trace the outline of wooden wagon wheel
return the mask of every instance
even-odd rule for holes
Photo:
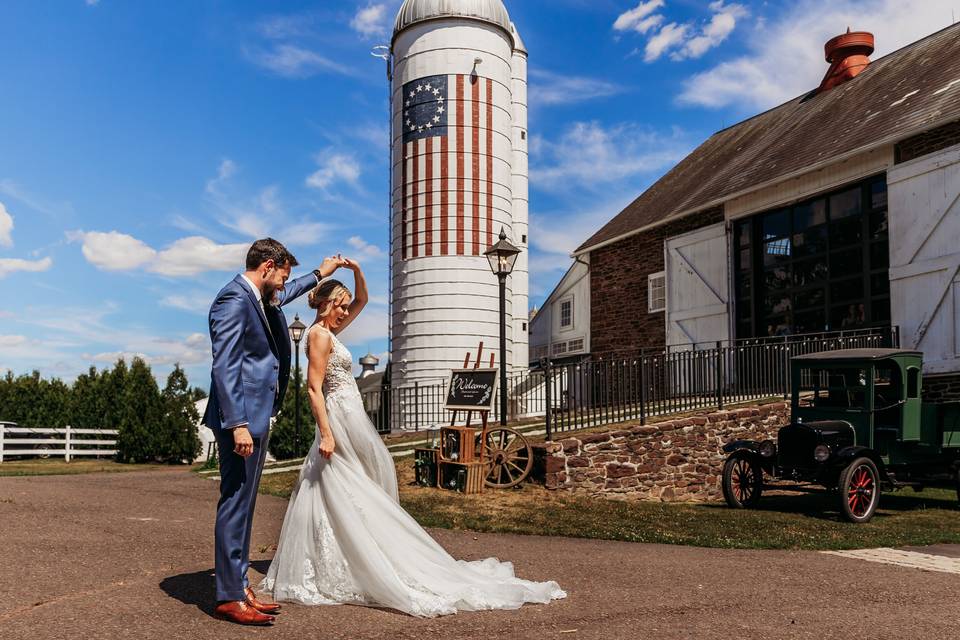
[[[485,441],[481,442],[483,438],[482,434],[477,436],[477,451],[486,465],[485,486],[493,488],[509,488],[517,485],[529,475],[533,462],[533,450],[524,436],[514,429],[503,427],[495,427],[487,430]]]

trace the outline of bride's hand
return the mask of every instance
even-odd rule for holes
[[[355,259],[344,258],[344,266],[352,271],[357,272],[362,271],[359,264]]]
[[[334,451],[335,447],[335,442],[333,437],[327,437],[321,439],[319,446],[319,451],[322,456],[326,459],[330,459]]]

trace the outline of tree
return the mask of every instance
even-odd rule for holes
[[[127,379],[129,372],[125,361],[120,357],[111,371],[105,371],[101,376],[97,386],[100,396],[104,400],[102,428],[113,429],[119,429],[122,419],[124,395]]]
[[[315,421],[310,407],[308,393],[301,380],[300,405],[300,436],[299,440],[300,448],[298,453],[295,448],[296,439],[295,418],[297,408],[295,388],[300,376],[300,372],[294,371],[290,384],[275,423],[271,429],[268,447],[271,454],[278,460],[290,459],[306,454],[314,439]]]
[[[123,391],[118,409],[119,421],[117,443],[117,460],[121,462],[134,462],[141,463],[154,460],[162,449],[160,432],[164,415],[162,402],[156,381],[148,365],[137,356],[132,362],[129,371],[123,376]],[[115,375],[122,361],[114,371]]]
[[[185,373],[178,363],[168,377],[166,385],[161,395],[164,414],[158,436],[156,453],[163,461],[172,463],[191,462],[200,454],[201,444],[197,431],[197,426],[200,418],[194,403],[194,394],[190,387]]]

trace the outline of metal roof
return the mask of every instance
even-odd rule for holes
[[[730,198],[837,161],[841,157],[892,143],[960,118],[960,22],[872,62],[856,77],[826,92],[802,96],[714,134],[581,245],[574,253],[581,253],[667,221],[719,205]],[[790,65],[783,65],[783,73],[790,73]]]
[[[845,349],[812,353],[795,356],[791,359],[803,361],[814,360],[818,361],[861,360],[875,360],[888,358],[898,356],[913,356],[922,357],[922,353],[917,351],[894,348],[858,348],[856,349]]]
[[[512,36],[511,20],[502,0],[404,0],[396,18],[393,36],[394,40],[401,31],[415,24],[429,20],[452,17],[462,17],[476,19],[499,26]]]

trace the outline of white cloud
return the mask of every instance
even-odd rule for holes
[[[332,229],[330,225],[320,222],[314,222],[304,221],[286,227],[278,233],[278,237],[284,240],[285,244],[291,246],[299,246],[314,245],[322,241],[327,239]]]
[[[871,57],[875,59],[951,24],[951,12],[960,8],[956,0],[924,0],[921,10],[917,4],[900,0],[837,0],[826,5],[812,0],[802,0],[790,5],[788,10],[774,18],[759,20],[746,44],[750,50],[747,54],[720,63],[686,81],[678,99],[679,103],[710,107],[737,106],[746,110],[766,109],[801,95],[816,87],[828,68],[823,58],[823,45],[828,39],[842,33],[848,25],[855,29],[872,32],[876,38],[876,51]],[[784,61],[789,61],[789,73],[784,73]]]
[[[209,271],[227,271],[241,268],[249,244],[243,243],[220,245],[205,237],[193,236],[179,239],[164,249],[159,251],[132,236],[115,231],[105,232],[93,232],[76,231],[68,233],[68,239],[73,242],[80,242],[83,255],[88,261],[99,269],[107,271],[128,271],[141,268],[149,272],[170,276],[190,276]]]
[[[0,180],[0,193],[16,200],[28,207],[36,211],[53,217],[57,217],[69,215],[73,213],[73,206],[68,202],[51,202],[44,198],[28,192],[19,184],[9,179]]]
[[[689,151],[689,145],[679,131],[664,135],[634,123],[625,123],[606,128],[598,122],[579,122],[573,124],[560,140],[555,143],[536,136],[531,147],[532,152],[531,184],[540,189],[569,191],[577,189],[598,190],[605,189],[607,185],[641,174],[655,171],[674,164]]]
[[[529,102],[531,106],[573,104],[595,99],[612,96],[620,93],[624,90],[622,86],[600,79],[556,73],[536,68],[531,68],[530,73],[531,82]]]
[[[253,62],[266,69],[281,76],[291,78],[306,78],[324,72],[329,72],[347,75],[351,73],[350,69],[312,50],[297,44],[287,43],[280,43],[265,49],[248,50],[248,55]]]
[[[12,235],[12,231],[14,227],[13,217],[7,210],[3,203],[0,201],[0,246],[9,247],[13,247]]]
[[[361,167],[355,158],[349,155],[340,153],[327,153],[318,155],[317,161],[320,166],[318,170],[305,179],[306,185],[315,188],[325,190],[336,182],[343,181],[355,186],[361,174]]]
[[[207,315],[209,308],[213,301],[214,295],[210,293],[200,292],[187,292],[170,294],[160,299],[159,303],[164,306],[181,310],[200,315]]]
[[[644,58],[645,62],[651,62],[656,60],[665,52],[680,45],[685,40],[690,29],[688,25],[672,22],[665,25],[653,36],[647,42],[644,53]]]
[[[125,271],[137,268],[153,261],[156,256],[156,251],[143,242],[129,235],[115,231],[107,232],[88,232],[76,231],[67,233],[67,238],[72,242],[80,241],[82,253],[87,260],[101,270],[112,271]]]
[[[658,9],[664,7],[664,0],[649,0],[642,1],[634,8],[620,14],[614,23],[613,28],[617,31],[625,31],[632,30],[641,33],[645,33],[653,26],[662,20],[662,16],[653,13]],[[658,21],[651,24],[651,19]]]
[[[49,256],[39,260],[28,260],[9,258],[0,259],[0,279],[16,272],[43,272],[48,270],[52,265],[52,260]]]
[[[736,27],[737,20],[745,17],[750,14],[743,5],[735,3],[726,4],[721,0],[716,0],[707,5],[713,16],[704,24],[668,22],[663,14],[655,12],[665,6],[664,0],[650,0],[638,4],[635,8],[620,14],[612,26],[616,32],[633,31],[642,35],[651,34],[644,47],[644,60],[650,63],[669,53],[670,59],[677,60],[698,58],[724,41]]]
[[[98,5],[100,0],[85,0],[85,4],[88,6],[96,6]]]
[[[388,328],[389,320],[386,306],[368,304],[357,318],[345,329],[340,337],[347,346],[365,346],[369,343],[381,340],[385,340],[388,336]]]
[[[231,178],[237,171],[237,166],[235,162],[228,158],[224,158],[218,167],[217,176],[207,181],[206,188],[207,193],[213,195],[220,193],[220,186]]]
[[[243,267],[245,257],[250,245],[246,243],[226,244],[218,244],[204,237],[194,236],[178,240],[157,254],[155,259],[147,269],[152,272],[169,276],[190,276],[209,271],[223,271],[236,270]]]
[[[389,17],[386,4],[380,3],[369,5],[358,10],[358,11],[350,23],[352,28],[365,38],[386,35],[388,26],[387,21]]]
[[[356,250],[358,254],[365,258],[379,258],[385,255],[384,251],[378,246],[368,243],[359,236],[353,236],[348,239],[348,243]]]
[[[27,337],[20,335],[0,335],[0,347],[13,347],[22,345],[27,342]]]

